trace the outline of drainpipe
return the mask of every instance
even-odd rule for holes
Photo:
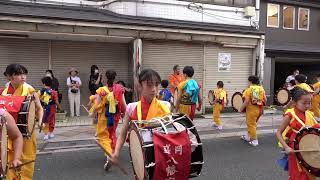
[[[52,42],[50,39],[48,42],[48,69],[52,69]]]
[[[259,41],[259,65],[258,63],[259,68],[258,75],[261,81],[261,85],[263,80],[264,74],[264,65],[265,49],[265,36],[263,35],[261,35],[261,37]]]
[[[207,101],[206,96],[206,45],[204,42],[203,47],[203,76],[202,91],[202,114],[205,114],[206,104],[206,99]]]

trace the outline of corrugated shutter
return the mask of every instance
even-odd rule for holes
[[[168,76],[173,73],[172,67],[177,64],[182,68],[187,65],[192,65],[195,71],[194,77],[198,82],[202,83],[203,79],[203,45],[199,44],[178,42],[165,42],[147,41],[143,41],[143,46],[142,53],[143,51],[142,64],[143,68],[151,68],[157,71],[160,75],[162,79],[168,79]]]
[[[216,83],[220,80],[224,82],[224,86],[228,93],[229,102],[229,106],[232,106],[230,101],[233,93],[237,91],[242,92],[248,85],[248,78],[252,73],[252,57],[253,49],[235,48],[228,48],[220,47],[213,45],[206,45],[205,50],[205,59],[206,57],[205,63],[206,63],[205,67],[206,73],[205,82],[206,88],[205,92],[207,98],[208,91],[216,88]],[[231,68],[230,72],[218,72],[218,53],[231,53]],[[206,99],[206,106],[210,105]]]
[[[35,88],[38,89],[42,87],[41,78],[45,75],[45,71],[48,67],[48,41],[42,40],[18,39],[0,39],[0,83],[1,81],[0,87],[5,87],[6,80],[2,73],[5,71],[6,66],[12,63],[18,63],[23,65],[27,68],[29,72],[27,78],[27,82]]]
[[[122,80],[128,84],[128,44],[105,43],[89,42],[58,41],[52,41],[52,67],[55,75],[58,79],[60,83],[60,89],[63,94],[63,98],[62,105],[64,109],[69,111],[67,89],[66,81],[69,75],[68,72],[70,67],[74,67],[78,69],[80,78],[82,82],[81,93],[81,104],[87,104],[90,93],[88,86],[91,65],[97,65],[100,71],[103,70],[103,72],[110,69],[117,72],[117,80]],[[82,108],[82,112],[84,112]]]

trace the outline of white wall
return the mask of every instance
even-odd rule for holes
[[[197,3],[192,3],[183,1],[167,0],[144,0],[143,2],[141,1],[130,2],[122,1],[116,1],[106,4],[104,8],[113,12],[126,15],[159,18],[199,22],[210,23],[225,24],[234,25],[251,26],[251,20],[244,16],[244,9],[242,8],[223,6],[205,4]],[[252,17],[252,21],[255,21],[256,17]]]
[[[259,24],[258,21],[258,11],[256,12],[256,16],[252,17],[253,18],[244,17],[244,8],[224,6],[206,4],[198,3],[193,3],[184,1],[170,0],[124,0],[109,0],[98,2],[89,1],[85,0],[38,0],[34,3],[51,4],[63,5],[72,6],[84,6],[95,7],[101,9],[105,9],[116,13],[125,15],[147,17],[168,19],[177,20],[200,22],[208,23],[225,24],[232,25],[251,26],[255,26],[252,24]],[[30,2],[30,0],[12,0],[15,1]],[[260,9],[257,6],[256,9]]]

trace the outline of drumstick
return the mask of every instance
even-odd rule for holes
[[[85,109],[88,114],[89,112],[89,110],[82,104],[81,106]]]
[[[28,161],[24,163],[21,163],[23,164],[16,166],[18,167],[14,167],[12,166],[8,168],[10,169],[16,169],[28,164],[35,162],[35,160],[31,160],[29,161]]]
[[[45,148],[49,143],[49,141],[45,141],[43,145],[39,150],[39,152],[43,151]]]
[[[313,149],[309,150],[293,150],[293,152],[319,152],[320,150],[320,149]],[[281,153],[286,153],[286,151],[281,151]]]
[[[120,160],[118,164],[114,164],[126,175],[128,175],[127,171],[125,169],[121,163]],[[111,154],[105,150],[102,146],[98,141],[98,139],[96,139],[96,142],[101,149],[106,153],[108,157],[111,157]]]
[[[39,132],[40,134],[43,128],[43,122],[44,124],[43,118],[41,124],[39,128]]]

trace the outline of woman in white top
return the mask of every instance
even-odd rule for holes
[[[71,68],[69,72],[69,76],[70,75],[67,79],[67,84],[69,88],[68,90],[68,94],[70,109],[70,116],[73,117],[74,115],[74,107],[75,105],[76,112],[76,116],[79,117],[80,115],[80,90],[81,84],[82,86],[81,79],[76,75],[78,75],[78,71],[74,68]]]

